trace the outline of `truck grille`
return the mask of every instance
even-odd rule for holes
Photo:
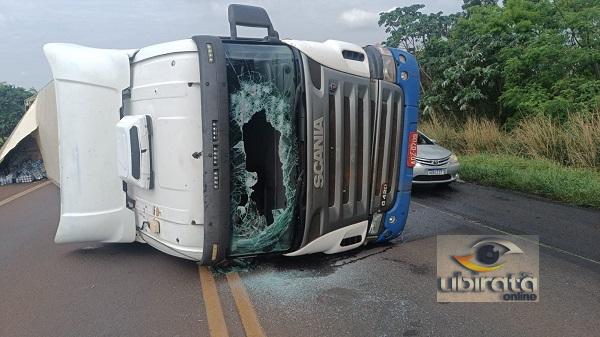
[[[373,171],[372,182],[373,189],[371,197],[371,213],[384,211],[390,208],[393,203],[398,181],[398,174],[400,150],[400,135],[402,128],[402,93],[400,89],[397,85],[386,82],[380,81],[379,91],[378,95],[379,99],[379,103],[378,108],[375,112],[376,120],[373,131],[374,135]]]
[[[372,213],[387,210],[393,203],[398,181],[399,158],[401,146],[403,113],[402,94],[400,87],[391,83],[377,81],[336,71],[322,66],[311,59],[304,57],[304,62],[307,105],[306,126],[306,152],[307,182],[304,244],[321,235],[357,222],[367,220]]]

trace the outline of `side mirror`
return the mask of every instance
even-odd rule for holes
[[[435,144],[438,142],[434,139],[430,139],[431,142]]]

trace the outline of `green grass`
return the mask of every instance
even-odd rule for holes
[[[600,172],[594,169],[572,168],[563,166],[548,160],[531,160],[516,156],[503,154],[476,154],[474,155],[463,155],[459,157],[461,165],[460,177],[467,181],[530,193],[556,200],[582,206],[588,206],[600,208]]]

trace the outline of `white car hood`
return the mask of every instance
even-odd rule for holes
[[[417,145],[417,158],[432,159],[439,159],[446,158],[452,154],[452,152],[436,144],[432,145]]]

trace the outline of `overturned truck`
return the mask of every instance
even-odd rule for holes
[[[68,44],[46,44],[44,50],[53,74],[58,126],[61,215],[55,239],[57,243],[90,241],[111,242],[144,242],[166,253],[212,265],[229,257],[273,253],[294,256],[319,252],[334,253],[356,248],[369,242],[392,240],[402,232],[407,216],[416,151],[419,75],[415,57],[398,49],[374,46],[360,47],[350,43],[330,40],[322,43],[280,39],[264,9],[233,4],[229,8],[231,37],[201,36],[151,46],[137,50],[103,50]],[[266,27],[268,35],[263,39],[238,37],[236,26]]]

